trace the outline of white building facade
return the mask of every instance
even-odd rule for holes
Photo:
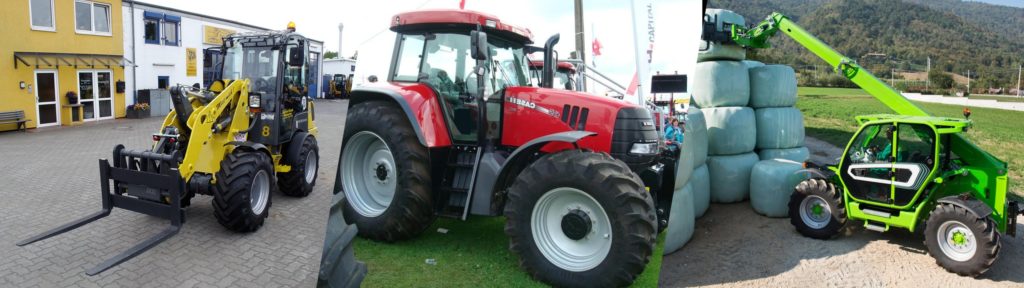
[[[222,46],[221,38],[232,33],[283,30],[286,23],[282,23],[280,29],[270,29],[234,21],[137,1],[124,0],[122,12],[124,30],[124,57],[135,65],[125,67],[126,89],[126,106],[134,104],[138,90],[153,89],[165,89],[178,84],[204,86],[204,73],[214,72],[204,70],[204,49]],[[310,61],[315,64],[310,68],[316,82],[311,83],[310,91],[320,87],[323,45],[322,41],[310,39]],[[319,93],[310,93],[315,97]]]

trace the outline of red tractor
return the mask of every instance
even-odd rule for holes
[[[542,48],[532,46],[531,31],[504,23],[493,15],[463,10],[432,10],[403,13],[392,17],[390,29],[398,34],[386,81],[352,89],[334,193],[344,192],[347,200],[344,218],[358,226],[359,235],[373,240],[391,242],[412,238],[426,230],[437,216],[465,219],[470,215],[505,216],[511,251],[519,256],[521,266],[534,277],[552,285],[596,287],[629,285],[643,271],[653,252],[657,233],[667,222],[676,158],[663,157],[658,132],[649,110],[620,100],[552,88],[555,58],[553,47],[558,41],[558,34],[550,38]],[[541,84],[530,83],[528,53],[543,52],[545,65]]]
[[[552,87],[560,89],[576,91],[580,91],[577,86],[578,81],[576,68],[573,64],[566,62],[558,62],[554,75],[554,82]],[[531,81],[536,81],[539,83],[543,73],[543,61],[537,60],[531,60],[529,63]]]

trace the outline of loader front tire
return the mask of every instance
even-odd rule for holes
[[[523,170],[509,189],[508,200],[504,212],[506,219],[505,233],[509,238],[509,249],[518,256],[520,266],[536,279],[557,287],[622,287],[630,285],[645,268],[653,252],[657,233],[656,217],[653,199],[645,189],[640,178],[624,163],[605,154],[572,150],[567,150],[542,157]]]
[[[343,217],[357,225],[360,236],[377,241],[391,242],[408,239],[420,234],[431,225],[435,217],[432,205],[431,180],[427,148],[420,144],[410,121],[400,109],[390,103],[379,101],[370,101],[357,104],[349,110],[345,127],[344,140],[336,183],[340,182],[346,197]]]
[[[268,212],[271,205],[271,192],[277,186],[272,162],[270,157],[261,152],[236,151],[221,162],[221,168],[217,175],[217,180],[213,190],[213,200],[214,216],[221,225],[236,232],[250,232],[258,230],[263,224],[269,213]]]
[[[288,145],[301,145],[298,152],[294,155],[286,155],[285,162],[292,167],[290,172],[280,173],[278,181],[280,190],[284,195],[295,197],[303,197],[307,196],[311,193],[316,182],[318,169],[319,155],[317,142],[313,136],[303,137],[302,143],[292,143]]]
[[[788,206],[790,222],[798,232],[807,237],[824,240],[830,239],[836,236],[845,225],[847,218],[845,207],[842,201],[842,196],[833,184],[823,179],[808,179],[798,184],[791,195]]]

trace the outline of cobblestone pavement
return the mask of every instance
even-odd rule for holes
[[[116,143],[131,149],[144,149],[150,145],[150,135],[158,129],[162,118],[109,120],[72,127],[35,129],[27,132],[0,132],[0,287],[209,287],[262,287],[297,286],[310,287],[315,284],[341,142],[346,106],[344,100],[317,101],[317,123],[321,129],[318,139],[321,156],[319,176],[313,193],[305,198],[291,198],[278,193],[272,195],[271,213],[264,226],[256,232],[247,234],[234,233],[221,226],[214,220],[210,196],[197,196],[186,210],[186,223],[178,234],[150,250],[97,276],[85,276],[84,271],[162,230],[168,222],[117,208],[110,216],[73,231],[23,247],[14,246],[15,242],[99,210],[101,206],[97,158],[109,158]]]

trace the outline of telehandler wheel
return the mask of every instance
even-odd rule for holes
[[[357,104],[348,111],[338,178],[346,197],[344,217],[357,225],[360,236],[374,240],[390,242],[412,238],[427,229],[435,218],[432,205],[431,180],[427,148],[419,143],[410,122],[399,108],[387,102],[371,101]]]
[[[271,158],[264,153],[251,151],[236,151],[221,162],[221,168],[217,175],[217,183],[213,188],[213,201],[214,215],[221,225],[231,230],[239,232],[250,232],[258,230],[263,224],[268,215],[268,211],[271,205],[271,190],[276,187],[274,170]]]
[[[829,239],[837,235],[846,223],[847,217],[841,194],[837,192],[834,185],[823,179],[809,179],[803,181],[796,186],[789,202],[789,216],[791,223],[802,235],[817,239]]]
[[[537,279],[557,287],[622,287],[631,284],[644,269],[652,254],[657,235],[655,210],[652,196],[646,192],[641,180],[626,164],[603,153],[569,150],[544,156],[523,170],[510,188],[504,213],[506,217],[505,233],[510,239],[510,250],[519,256],[519,265]]]
[[[996,259],[1001,246],[999,234],[994,223],[986,217],[979,217],[966,209],[958,206],[947,204],[939,204],[931,213],[926,223],[925,236],[925,243],[930,253],[936,260],[937,264],[943,267],[948,271],[964,276],[976,277],[987,271],[992,265]]]
[[[307,196],[311,193],[316,182],[318,167],[319,154],[317,142],[314,137],[310,136],[304,138],[299,151],[293,158],[289,158],[286,154],[284,161],[292,167],[291,171],[278,174],[279,178],[278,184],[281,192],[287,196],[298,197],[303,197]]]

